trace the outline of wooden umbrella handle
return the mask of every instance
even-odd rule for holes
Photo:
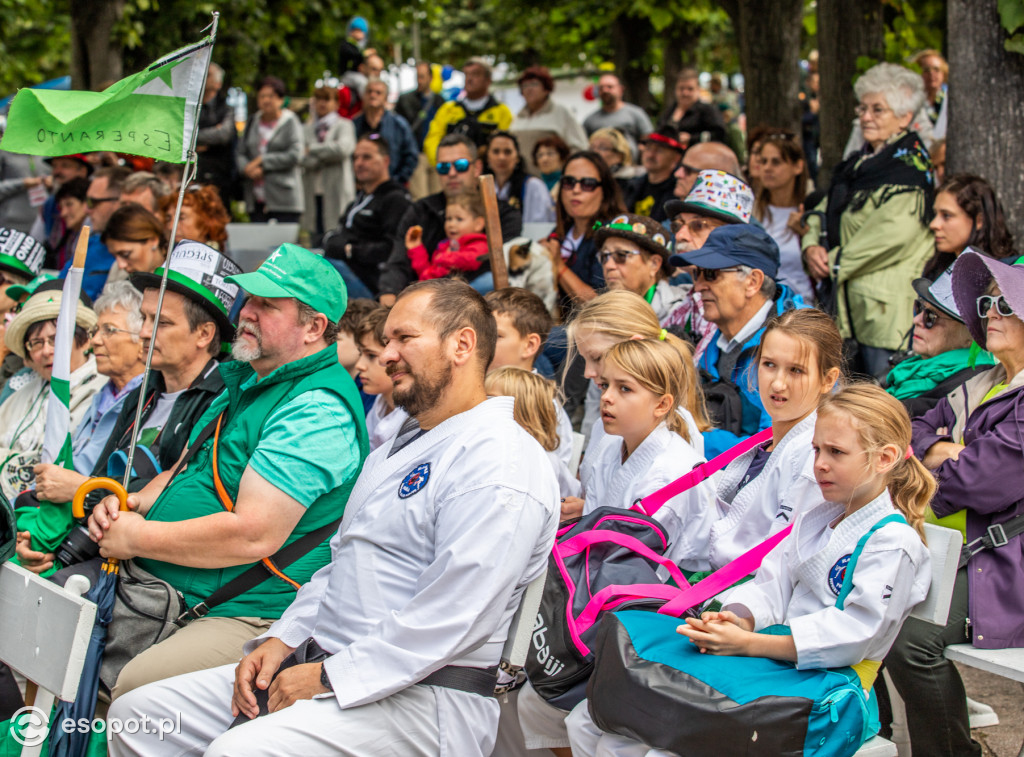
[[[111,478],[104,477],[88,478],[75,492],[72,502],[72,514],[77,518],[84,518],[84,500],[87,494],[96,489],[104,489],[110,491],[118,498],[121,511],[127,511],[127,492],[119,482]]]
[[[507,266],[503,249],[503,241],[495,185],[493,176],[488,174],[479,177],[480,188],[485,210],[486,231],[494,289],[498,290],[508,286],[508,279]]]

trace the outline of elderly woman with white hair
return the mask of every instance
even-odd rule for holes
[[[888,359],[899,347],[912,324],[915,295],[912,285],[934,249],[929,224],[933,187],[930,158],[917,133],[910,126],[925,97],[920,76],[901,66],[884,62],[868,70],[854,85],[860,103],[856,109],[865,143],[858,152],[835,168],[827,195],[817,208],[825,217],[811,216],[802,244],[804,260],[810,274],[817,282],[822,304],[836,313],[839,329],[853,349],[852,370],[881,378],[889,370]],[[820,244],[823,223],[828,246]]]
[[[93,397],[89,410],[78,426],[72,439],[74,470],[46,463],[35,466],[37,498],[53,502],[71,501],[75,491],[93,471],[112,431],[126,398],[142,382],[145,354],[139,334],[143,324],[141,311],[142,293],[127,281],[110,283],[95,303],[97,322],[91,341],[97,372],[110,380]]]

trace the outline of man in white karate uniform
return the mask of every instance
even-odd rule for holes
[[[302,755],[487,757],[494,744],[499,708],[493,696],[494,670],[524,587],[544,571],[558,520],[558,488],[542,447],[513,420],[511,397],[487,398],[482,379],[495,350],[495,322],[485,301],[466,284],[449,279],[416,283],[400,295],[385,324],[388,345],[380,357],[394,383],[394,398],[412,416],[395,439],[371,453],[351,494],[340,530],[332,541],[332,562],[316,573],[269,632],[245,645],[242,663],[169,679],[139,689],[114,702],[110,718],[155,720],[180,717],[181,733],[122,733],[112,738],[110,755]]]

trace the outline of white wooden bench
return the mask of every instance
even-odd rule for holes
[[[90,588],[88,580],[80,576],[70,580],[66,589],[44,579],[11,562],[0,564],[0,660],[38,687],[38,692],[32,705],[49,716],[55,697],[65,701],[75,701],[96,613],[96,604],[79,596]],[[45,730],[40,722],[34,718],[23,734],[32,740]],[[21,754],[25,757],[40,754],[40,745],[25,746]]]
[[[1019,648],[992,650],[975,648],[972,644],[960,644],[947,647],[944,654],[947,659],[985,671],[1024,684],[1024,649]],[[1018,753],[1018,757],[1024,757],[1024,743]]]
[[[931,558],[932,580],[927,597],[913,609],[910,616],[941,626],[946,624],[955,581],[960,551],[963,542],[961,532],[925,523],[925,532]],[[864,744],[856,753],[857,757],[898,757],[899,753],[896,744],[877,735]],[[902,708],[902,701],[896,697],[899,707]],[[890,695],[896,693],[890,685]]]

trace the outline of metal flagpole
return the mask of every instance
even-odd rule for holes
[[[194,116],[192,133],[169,238],[167,257],[161,279],[156,310],[144,370],[127,459],[127,466],[124,474],[123,485],[126,491],[132,474],[134,457],[140,432],[141,418],[144,408],[156,338],[167,282],[171,256],[184,197],[188,185],[197,173],[197,156],[195,149],[198,132],[199,115],[203,102],[209,65],[208,60],[207,73],[203,78]],[[215,44],[220,12],[212,12],[212,24],[206,28],[211,30],[210,37],[211,57],[212,61],[212,49]]]

